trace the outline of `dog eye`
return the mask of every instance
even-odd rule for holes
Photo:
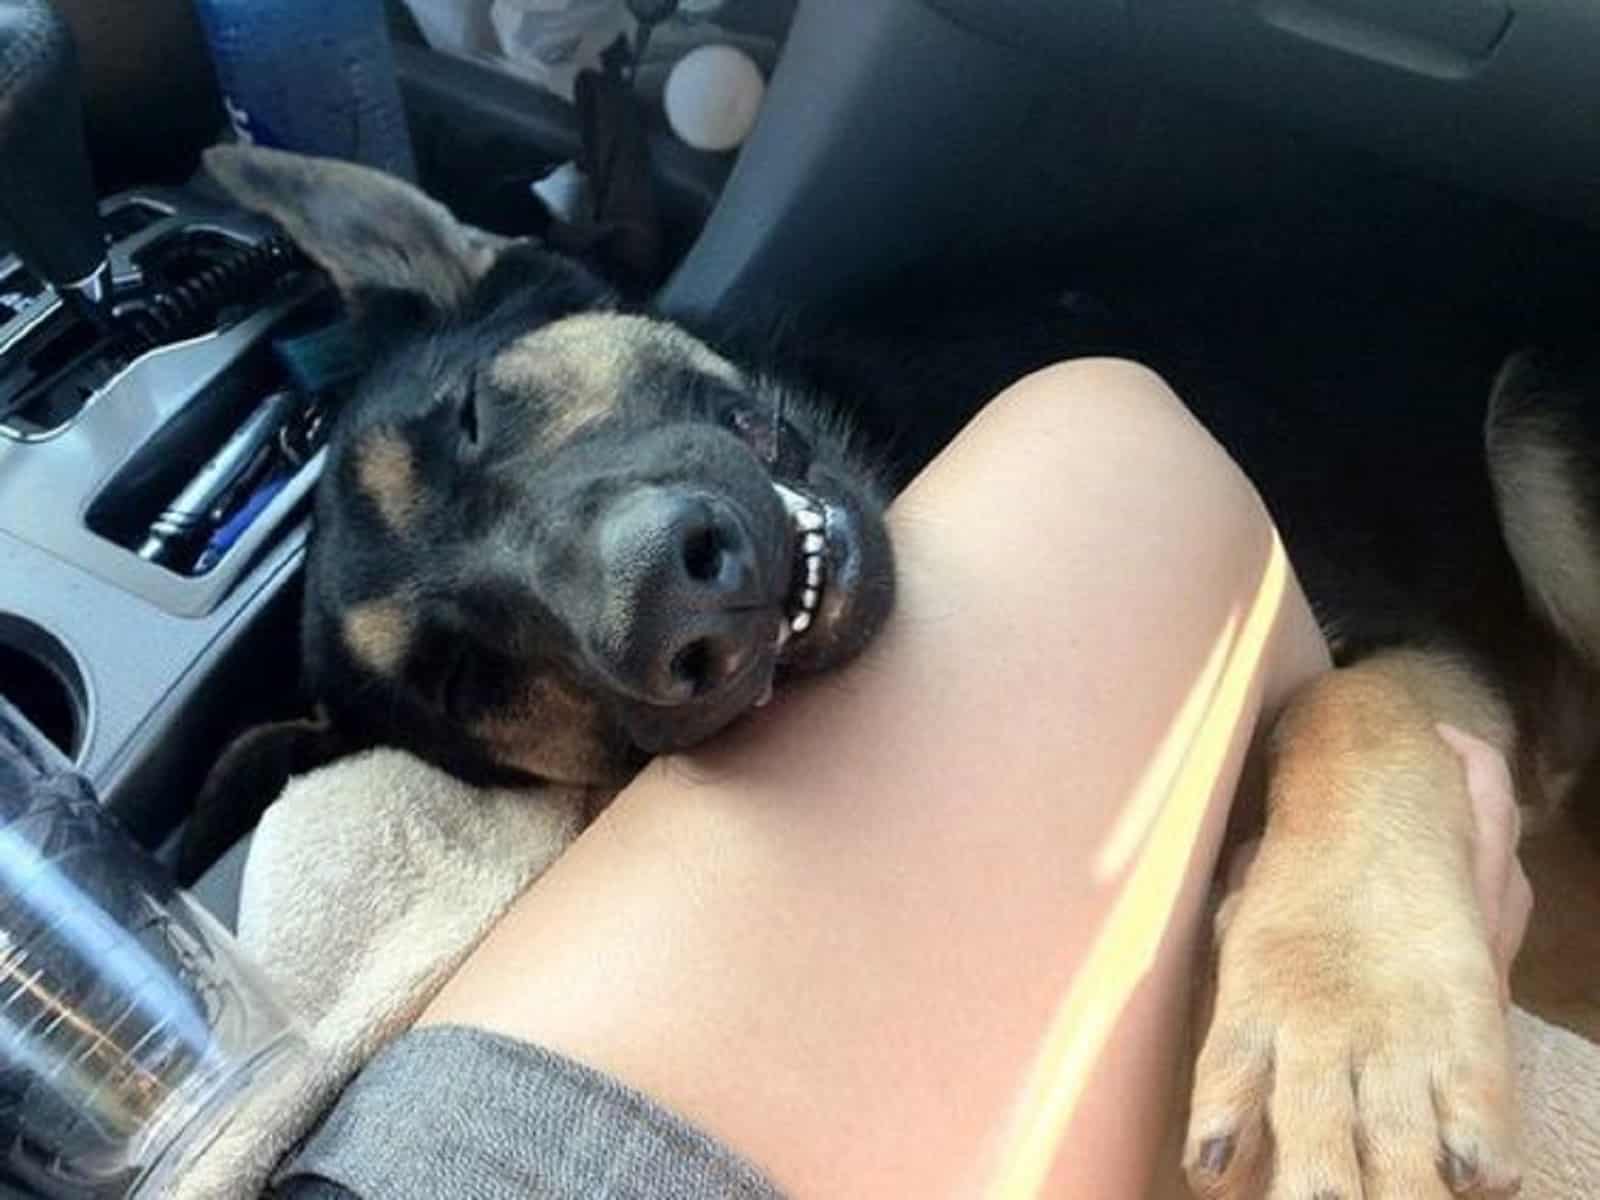
[[[811,463],[812,449],[810,442],[795,425],[775,411],[757,409],[745,404],[736,404],[724,410],[720,418],[722,424],[745,442],[758,457],[780,476],[793,479],[803,478]]]
[[[456,419],[461,436],[468,446],[478,445],[480,431],[476,380],[469,380],[456,402]]]
[[[474,684],[478,669],[477,658],[470,646],[460,646],[450,658],[437,682],[435,700],[440,710],[452,719],[463,719],[467,717],[473,704]]]
[[[757,412],[753,407],[741,402],[729,405],[720,413],[720,423],[743,441],[764,461],[774,461],[778,451],[777,439],[779,431],[766,414]]]

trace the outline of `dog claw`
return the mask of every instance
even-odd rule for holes
[[[1199,1169],[1209,1174],[1218,1175],[1225,1171],[1232,1157],[1234,1149],[1234,1139],[1230,1136],[1210,1138],[1201,1146],[1197,1161]]]
[[[1447,1146],[1442,1152],[1440,1164],[1440,1173],[1453,1191],[1462,1192],[1471,1188],[1477,1181],[1479,1174],[1478,1164],[1474,1156],[1462,1154]]]

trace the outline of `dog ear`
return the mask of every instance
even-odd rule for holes
[[[272,217],[313,261],[323,268],[354,309],[375,293],[400,293],[424,301],[431,310],[446,312],[458,307],[513,240],[458,222],[448,210],[415,187],[383,172],[343,161],[312,157],[247,145],[219,145],[204,152],[206,170],[242,207]]]
[[[176,865],[180,882],[187,885],[250,831],[292,778],[366,747],[363,743],[336,729],[322,713],[318,717],[260,726],[241,735],[226,750],[205,779],[183,834]]]

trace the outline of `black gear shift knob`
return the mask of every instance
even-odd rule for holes
[[[108,285],[105,240],[84,136],[76,48],[68,25],[49,0],[0,0],[0,246],[8,247],[31,269],[69,301],[98,315]]]

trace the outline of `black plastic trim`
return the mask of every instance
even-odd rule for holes
[[[1512,0],[1502,22],[1491,8],[1453,28],[1438,17],[1418,20],[1415,3],[1397,3],[1386,18],[1367,0],[1130,0],[1141,50],[1163,75],[1258,110],[1283,123],[1329,136],[1454,183],[1515,200],[1546,212],[1600,227],[1600,100],[1594,64],[1600,60],[1600,7],[1587,0]]]

